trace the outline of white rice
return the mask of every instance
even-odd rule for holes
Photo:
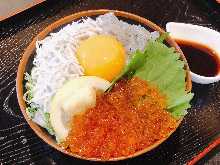
[[[83,69],[80,65],[75,55],[76,48],[80,40],[84,40],[91,36],[99,34],[107,34],[114,35],[124,46],[128,55],[127,60],[129,57],[136,49],[144,50],[146,44],[149,39],[156,39],[159,35],[158,31],[151,33],[143,27],[139,25],[132,25],[127,23],[120,20],[112,13],[107,13],[109,14],[102,15],[96,18],[96,20],[89,18],[76,22],[74,22],[64,27],[56,33],[52,33],[47,37],[43,40],[36,42],[36,56],[34,59],[34,66],[31,73],[32,80],[34,85],[33,90],[33,99],[30,101],[36,106],[40,108],[36,113],[33,119],[35,122],[44,127],[46,121],[43,114],[46,112],[49,112],[49,104],[52,97],[56,92],[64,83],[67,80],[73,77],[77,77],[83,75]]]

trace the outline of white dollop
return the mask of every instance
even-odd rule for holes
[[[171,37],[175,39],[190,41],[202,44],[203,45],[207,46],[214,50],[219,57],[220,60],[220,33],[212,29],[205,27],[197,25],[182,23],[170,22],[166,24],[166,28],[167,32],[169,32]],[[207,84],[216,82],[220,80],[220,74],[214,77],[208,77],[202,76],[192,72],[189,73],[191,73],[192,81],[198,83],[203,84]]]
[[[96,104],[96,95],[97,91],[99,92],[103,92],[110,86],[110,82],[101,78],[93,76],[84,76],[70,80],[61,87],[55,95],[51,102],[50,107],[50,121],[53,128],[58,142],[62,142],[68,135],[69,130],[71,129],[70,122],[74,115],[81,114],[79,113],[83,113],[89,108],[93,108]]]

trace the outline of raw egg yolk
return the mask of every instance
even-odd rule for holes
[[[121,71],[123,68],[125,64],[125,50],[123,46],[114,36],[108,35],[97,35],[95,36],[89,37],[89,38],[81,42],[78,47],[76,52],[79,62],[82,66],[84,68],[85,74],[85,75],[92,76],[97,76],[105,79],[110,81],[114,79]]]

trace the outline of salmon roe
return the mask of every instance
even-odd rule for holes
[[[155,87],[148,85],[148,83],[136,77],[135,77],[130,80],[122,80],[117,83],[111,91],[97,97],[96,107],[89,109],[83,114],[75,116],[72,121],[72,128],[66,140],[63,144],[66,147],[72,152],[84,157],[91,158],[97,158],[105,160],[122,156],[127,156],[143,149],[153,144],[157,141],[167,136],[177,126],[177,122],[166,110],[166,99]]]

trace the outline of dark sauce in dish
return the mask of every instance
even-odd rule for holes
[[[215,76],[219,73],[220,67],[220,61],[215,51],[207,46],[195,42],[183,40],[176,40],[176,41],[183,52],[186,58],[189,65],[191,71],[202,76],[210,77],[214,77]]]

